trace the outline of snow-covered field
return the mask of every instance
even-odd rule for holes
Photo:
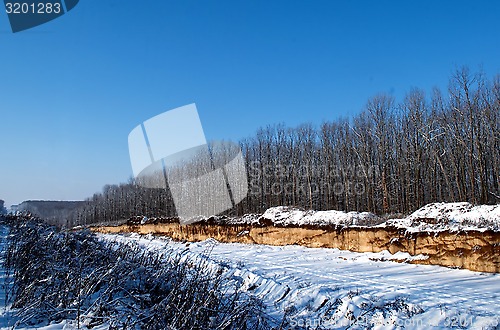
[[[408,264],[403,261],[413,257],[403,253],[392,255],[387,252],[375,253],[357,253],[332,249],[315,249],[298,246],[286,246],[282,247],[259,245],[233,244],[223,244],[211,239],[196,243],[178,243],[166,238],[129,234],[125,235],[100,235],[100,239],[127,243],[136,242],[146,249],[156,251],[172,249],[191,257],[208,259],[214,267],[223,267],[228,275],[243,283],[244,289],[263,299],[267,310],[278,322],[286,314],[290,324],[298,329],[305,328],[316,329],[362,329],[366,328],[383,329],[451,329],[455,328],[486,329],[497,329],[500,325],[500,275],[473,272],[434,266]],[[12,314],[5,305],[4,269],[0,269],[1,295],[0,329],[10,329],[14,322]],[[74,329],[75,322],[65,321],[39,329]],[[1,233],[4,237],[7,231],[3,228]]]
[[[190,260],[204,260],[217,269],[222,269],[227,276],[243,286],[244,290],[262,299],[268,312],[278,324],[285,317],[292,328],[301,329],[475,329],[500,329],[500,274],[482,273],[436,266],[410,264],[405,261],[427,257],[421,255],[413,256],[399,252],[393,255],[386,251],[378,253],[358,253],[333,249],[309,248],[298,246],[275,246],[220,243],[212,239],[195,243],[178,243],[164,237],[142,236],[135,234],[115,235],[99,233],[99,238],[103,240],[138,244],[145,249],[152,251],[174,250],[186,256]],[[384,221],[369,213],[329,211],[306,211],[282,207],[273,208],[260,215],[250,215],[237,221],[248,223],[257,223],[263,219],[282,226],[311,225],[387,226],[405,228],[409,231],[473,230],[500,229],[500,205],[486,206],[474,206],[468,203],[436,203],[427,205],[405,218]],[[5,270],[0,266],[0,329],[11,329],[15,321],[5,302]],[[74,329],[75,321],[64,321],[38,329]],[[0,247],[2,251],[7,232],[5,227],[0,227]]]
[[[196,243],[176,243],[165,238],[143,237],[134,234],[125,236],[117,235],[101,235],[102,239],[139,242],[144,248],[160,250],[170,248],[203,258],[208,258],[215,264],[223,265],[231,275],[242,279],[246,288],[264,300],[269,311],[279,319],[286,309],[292,325],[317,327],[329,329],[362,328],[390,329],[403,327],[407,329],[442,329],[455,328],[494,329],[500,326],[500,276],[442,267],[401,263],[410,256],[402,253],[391,256],[388,252],[376,253],[356,253],[334,249],[316,249],[293,246],[282,247],[238,244],[222,244],[212,240]],[[392,259],[401,261],[383,261]]]

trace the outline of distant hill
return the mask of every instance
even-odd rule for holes
[[[16,209],[21,212],[25,211],[30,213],[41,218],[51,224],[56,225],[60,225],[64,226],[67,222],[67,218],[71,215],[73,211],[85,203],[82,201],[33,201],[25,201],[18,205]]]

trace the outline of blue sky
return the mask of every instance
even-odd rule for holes
[[[0,197],[10,204],[29,199],[81,199],[101,190],[103,184],[125,182],[132,174],[128,153],[127,138],[130,131],[141,122],[169,109],[196,102],[207,139],[239,139],[252,135],[259,127],[282,122],[290,126],[306,122],[316,124],[341,117],[350,117],[361,111],[368,98],[380,92],[392,93],[398,100],[414,86],[429,91],[435,86],[446,89],[449,76],[458,66],[467,65],[475,70],[481,67],[489,77],[500,72],[499,1],[302,1],[282,0],[180,1],[82,0],[71,12],[51,22],[24,32],[11,33],[6,13],[0,12]]]

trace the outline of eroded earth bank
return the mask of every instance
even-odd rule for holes
[[[174,219],[144,219],[137,221],[132,220],[122,225],[92,227],[93,231],[104,233],[131,233],[163,235],[178,241],[201,241],[211,238],[224,243],[235,243],[278,245],[298,245],[315,248],[335,248],[357,252],[378,252],[386,250],[393,254],[404,252],[410,256],[399,261],[462,268],[474,271],[500,273],[500,231],[498,227],[500,212],[500,205],[486,206],[473,206],[467,203],[440,203],[428,205],[405,218],[384,221],[370,213],[327,211],[304,211],[283,207],[271,208],[261,215],[251,215],[236,219],[213,217],[190,225],[182,225]]]

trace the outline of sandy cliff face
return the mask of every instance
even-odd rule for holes
[[[145,234],[165,235],[175,240],[188,241],[199,241],[212,238],[225,243],[231,242],[274,245],[289,245],[294,244],[311,247],[336,248],[358,252],[378,252],[385,250],[395,253],[399,251],[408,253],[413,256],[424,255],[429,258],[422,260],[415,260],[411,262],[469,269],[474,271],[489,272],[500,272],[500,233],[492,231],[466,231],[452,232],[448,231],[434,232],[410,232],[400,228],[356,227],[337,228],[303,227],[256,226],[244,225],[193,224],[185,226],[175,223],[162,224],[125,225],[113,227],[94,227],[93,231],[105,233],[122,233],[133,232]]]

